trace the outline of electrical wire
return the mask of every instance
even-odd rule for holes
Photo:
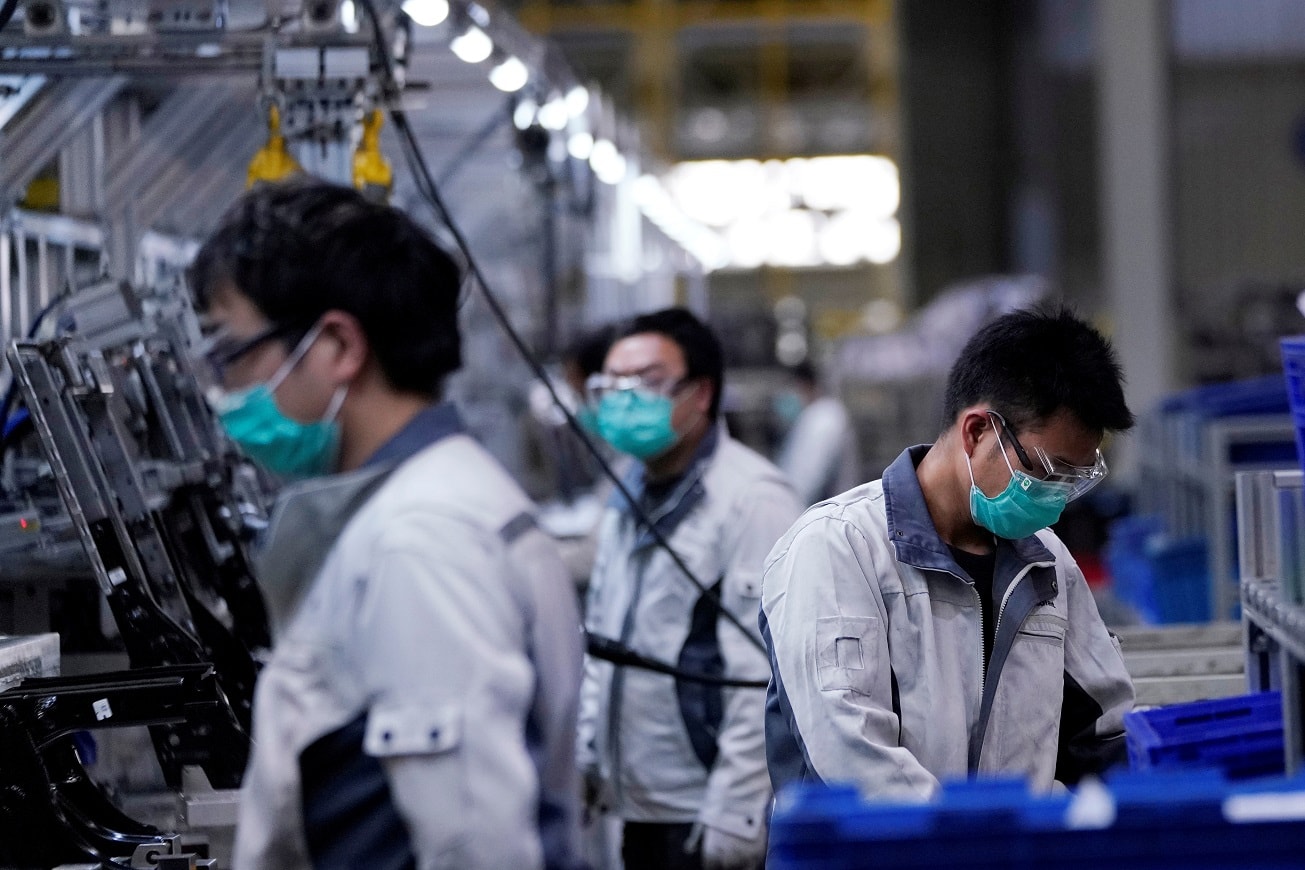
[[[2,399],[0,399],[0,456],[1,458],[9,445],[8,437],[14,427],[10,426],[10,415],[17,397],[17,377],[11,374],[10,381]],[[38,312],[27,330],[26,337],[30,340],[35,337],[46,317],[68,300],[72,291],[65,291],[57,296]]]
[[[0,29],[3,29],[11,20],[17,7],[18,0],[3,0],[0,4]]]
[[[587,633],[587,651],[592,656],[615,664],[635,667],[672,676],[683,681],[724,687],[747,688],[766,688],[769,681],[734,678],[685,670],[637,652],[615,640],[591,633]]]
[[[400,94],[374,0],[360,0],[360,4],[369,18],[384,81],[384,96],[417,190],[434,210],[455,242],[492,313],[527,366],[542,383],[556,406],[607,477],[611,479],[638,519],[653,537],[656,544],[666,552],[688,581],[715,606],[723,617],[741,631],[748,642],[769,658],[767,648],[724,604],[719,595],[700,580],[672,547],[662,531],[653,522],[575,416],[562,400],[544,369],[513,326],[485,277],[465,238],[458,227],[437,188],[404,112],[398,105]]]

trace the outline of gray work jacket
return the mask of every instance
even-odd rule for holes
[[[1124,751],[1122,717],[1133,705],[1133,688],[1116,641],[1105,628],[1082,574],[1060,540],[1049,529],[1017,541],[998,539],[993,591],[996,631],[985,673],[982,615],[978,591],[935,532],[915,473],[928,445],[904,451],[882,478],[810,508],[770,553],[764,577],[761,626],[771,652],[773,674],[767,700],[767,758],[776,787],[802,780],[851,781],[871,795],[929,797],[943,778],[988,773],[1023,775],[1039,790],[1118,761]]]
[[[256,686],[253,753],[246,776],[236,843],[236,870],[297,870],[309,867],[515,868],[571,867],[576,844],[578,783],[574,761],[574,731],[581,663],[579,621],[570,580],[553,544],[531,521],[531,504],[494,459],[450,421],[451,406],[434,407],[382,450],[375,464],[356,473],[313,481],[288,493],[274,517],[263,564],[289,617]],[[292,586],[297,574],[306,590],[300,598]]]
[[[772,794],[766,769],[763,730],[764,689],[714,687],[588,658],[582,692],[579,759],[583,767],[602,778],[611,810],[625,820],[649,822],[701,822],[751,840],[762,831]],[[597,558],[588,594],[586,625],[592,633],[620,640],[638,652],[697,672],[708,671],[733,678],[766,680],[769,670],[766,655],[693,586],[616,492],[601,524]],[[716,589],[726,608],[755,636],[762,564],[772,545],[801,512],[796,497],[776,467],[718,429],[705,440],[692,467],[671,493],[652,508],[651,517],[701,583]],[[642,490],[640,465],[627,481],[638,497]]]

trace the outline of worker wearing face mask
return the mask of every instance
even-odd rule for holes
[[[1122,721],[1135,696],[1117,643],[1103,625],[1082,574],[1062,542],[1049,529],[1069,501],[1082,495],[1107,474],[1100,448],[1104,433],[1131,427],[1116,356],[1100,334],[1065,310],[1015,312],[993,321],[970,340],[949,374],[945,398],[947,427],[934,444],[909,448],[876,480],[807,511],[770,554],[764,579],[762,628],[771,651],[773,674],[766,705],[769,769],[777,787],[800,781],[852,781],[871,796],[928,797],[943,779],[992,774],[1025,776],[1037,790],[1102,770],[1126,757]]]
[[[303,179],[254,188],[237,201],[196,255],[191,284],[212,331],[205,353],[216,380],[215,408],[230,437],[256,461],[287,480],[257,555],[257,574],[274,618],[277,645],[258,679],[253,714],[253,751],[243,785],[234,864],[239,869],[572,867],[579,808],[573,735],[581,665],[579,622],[567,574],[551,542],[532,523],[532,506],[499,465],[464,432],[455,408],[441,399],[443,379],[461,365],[457,317],[461,276],[453,260],[401,211],[366,199],[355,190]]]
[[[637,460],[625,483],[646,514],[699,581],[714,592],[715,600],[695,587],[619,493],[614,495],[600,528],[597,555],[587,599],[586,626],[594,634],[619,640],[635,651],[689,671],[739,679],[766,679],[770,667],[755,635],[762,560],[801,509],[780,471],[766,460],[729,437],[718,419],[723,373],[720,344],[709,328],[684,309],[669,309],[637,317],[608,351],[603,372],[590,379],[589,392],[600,436]],[[588,659],[582,693],[579,752],[591,802],[623,820],[622,851],[625,868],[752,868],[763,860],[771,795],[762,736],[764,690],[707,685],[645,670]],[[721,612],[722,606],[755,637],[751,640]]]

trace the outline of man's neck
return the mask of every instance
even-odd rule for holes
[[[385,391],[360,393],[356,396],[350,396],[341,412],[342,437],[339,471],[348,472],[362,467],[372,455],[397,434],[420,413],[435,404],[435,399],[414,394]]]
[[[958,475],[955,465],[947,455],[948,451],[961,449],[954,440],[947,438],[935,443],[925,455],[916,470],[919,483],[930,518],[940,538],[948,545],[971,553],[984,554],[992,552],[995,547],[993,534],[974,523],[969,505],[969,476],[962,481]]]
[[[698,449],[713,425],[710,419],[705,418],[697,424],[669,451],[645,463],[646,480],[651,483],[664,483],[682,476],[692,463]]]

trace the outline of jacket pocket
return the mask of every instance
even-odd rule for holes
[[[1063,648],[1067,631],[1067,621],[1061,617],[1050,614],[1035,614],[1028,617],[1017,633],[1018,642],[1026,641],[1047,644]]]
[[[819,683],[822,691],[852,691],[866,696],[873,693],[876,670],[876,651],[879,620],[873,617],[836,616],[818,618],[816,629],[816,654]]]
[[[461,754],[455,751],[461,740],[460,718],[454,710],[413,706],[379,707],[363,712],[341,727],[318,738],[301,752],[299,759],[303,828],[306,843],[314,867],[413,867],[419,850],[432,854],[456,853],[463,827],[465,787]],[[422,842],[420,849],[406,819],[417,811],[442,819],[440,843]],[[395,780],[395,765],[422,764],[426,769],[414,795],[412,786]]]
[[[368,711],[362,749],[384,771],[395,815],[402,820],[414,856],[424,868],[432,857],[438,858],[432,867],[457,868],[468,866],[469,839],[478,822],[474,794],[469,787],[472,759],[464,728],[464,712],[458,704],[401,703],[377,704]],[[367,867],[402,866],[368,861],[361,854],[356,861],[329,866]]]
[[[379,758],[420,755],[434,755],[451,751],[461,743],[461,722],[456,710],[451,708],[397,707],[384,707],[376,706],[368,714],[363,749],[368,755]]]

